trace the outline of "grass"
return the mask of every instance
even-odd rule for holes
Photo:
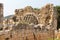
[[[48,40],[53,40],[53,38],[48,38]],[[54,38],[54,40],[60,40],[60,39]]]

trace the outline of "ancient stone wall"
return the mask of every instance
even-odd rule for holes
[[[54,39],[54,36],[57,25],[57,18],[55,17],[57,17],[55,8],[54,8],[53,4],[47,4],[47,5],[38,10],[36,10],[30,6],[28,6],[23,9],[17,9],[15,10],[15,14],[12,18],[11,20],[8,20],[8,24],[12,24],[10,26],[11,29],[5,30],[2,31],[0,35],[0,39],[3,40],[49,40],[47,39],[52,38],[52,40]],[[4,25],[4,27],[5,27],[5,26]],[[4,32],[4,33],[3,34],[3,32]]]
[[[24,21],[28,23],[28,21],[30,25],[32,23],[35,24],[42,24],[42,25],[47,27],[48,26],[54,27],[53,26],[54,26],[56,30],[57,24],[57,12],[53,5],[54,4],[47,4],[47,5],[38,10],[37,9],[37,13],[31,6],[28,6],[23,9],[16,9],[15,12],[16,19]],[[33,23],[33,21],[34,21],[34,22]],[[54,24],[55,25],[53,25],[53,24]]]

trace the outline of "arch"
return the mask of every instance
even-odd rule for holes
[[[33,24],[38,24],[38,22],[37,17],[33,14],[26,14],[23,19],[24,21],[30,24],[32,23]]]

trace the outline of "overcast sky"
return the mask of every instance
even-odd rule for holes
[[[14,14],[14,10],[20,8],[24,8],[26,6],[31,6],[35,8],[40,8],[48,3],[53,3],[56,7],[56,5],[60,5],[60,0],[0,0],[0,3],[3,3],[4,7],[4,16],[6,16]]]

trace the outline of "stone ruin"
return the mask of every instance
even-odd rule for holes
[[[50,30],[55,29],[56,29],[57,25],[57,12],[53,5],[54,4],[47,4],[46,6],[41,8],[42,9],[35,10],[30,6],[28,6],[23,9],[16,9],[15,12],[15,16],[12,18],[16,17],[16,21],[18,22],[22,22],[21,21],[28,23],[26,24],[31,24],[36,26],[40,26],[40,28],[44,28],[45,27],[47,29],[52,29]]]
[[[3,19],[3,5],[4,4],[0,3],[0,29],[2,29]]]
[[[50,38],[54,39],[55,35],[55,33],[54,33],[57,28],[57,12],[53,5],[54,4],[47,4],[47,5],[43,7],[40,9],[35,9],[30,6],[28,6],[23,9],[16,9],[15,11],[15,15],[9,19],[7,19],[3,20],[3,26],[4,26],[2,31],[0,31],[0,39],[3,40],[48,40]],[[6,25],[7,25],[7,26],[6,27]]]

